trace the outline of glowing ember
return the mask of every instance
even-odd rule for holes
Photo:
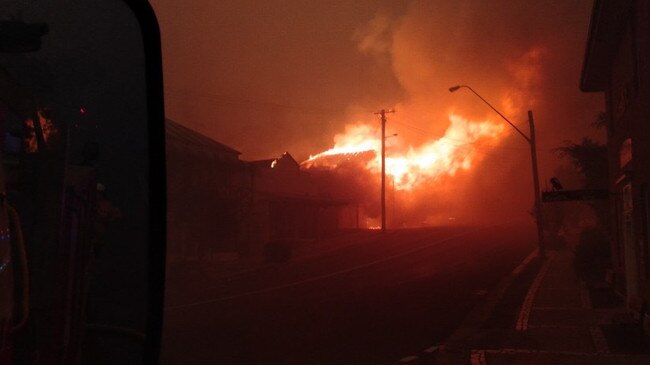
[[[477,122],[471,122],[457,115],[449,115],[450,124],[442,138],[430,141],[416,148],[410,146],[406,151],[398,152],[392,147],[386,157],[386,173],[394,179],[396,189],[403,190],[410,190],[425,182],[435,180],[443,176],[454,176],[458,170],[469,170],[477,157],[477,142],[484,141],[492,141],[496,142],[503,132],[504,124],[496,124],[489,121]],[[346,126],[346,132],[335,137],[335,146],[331,149],[313,156],[303,163],[308,166],[331,168],[337,167],[338,162],[345,159],[332,159],[331,156],[340,155],[359,154],[369,151],[374,151],[374,156],[365,164],[365,168],[374,173],[381,173],[381,138],[378,128],[360,124]]]

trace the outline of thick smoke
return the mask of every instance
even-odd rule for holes
[[[467,89],[461,89],[450,96],[448,87],[460,84],[470,85],[515,124],[515,128],[508,127],[511,134],[496,147],[470,146],[464,153],[481,154],[472,171],[430,180],[409,192],[387,189],[387,205],[393,216],[393,227],[425,223],[440,223],[448,220],[466,223],[500,221],[527,214],[533,209],[532,169],[529,144],[522,135],[531,136],[526,112],[533,109],[538,139],[538,150],[542,185],[558,163],[549,151],[561,143],[559,137],[566,140],[594,133],[585,128],[598,111],[597,107],[576,109],[576,105],[585,105],[591,99],[577,90],[581,52],[567,52],[568,48],[582,49],[586,28],[584,21],[589,6],[575,4],[556,6],[540,3],[513,6],[512,2],[456,2],[445,4],[430,2],[410,2],[404,15],[392,18],[381,11],[366,24],[358,27],[355,37],[359,52],[381,60],[388,59],[393,73],[404,93],[404,97],[396,104],[397,114],[391,118],[399,123],[390,130],[399,133],[404,144],[417,145],[441,137],[448,126],[450,111],[475,120],[487,119],[497,123],[506,122]],[[377,205],[377,196],[358,196],[369,206]]]

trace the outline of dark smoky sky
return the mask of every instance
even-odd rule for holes
[[[330,1],[240,0],[200,1],[150,0],[159,20],[162,37],[166,112],[168,117],[243,152],[242,159],[249,160],[276,157],[287,150],[300,161],[333,146],[334,135],[343,132],[346,124],[357,122],[380,124],[373,112],[383,108],[395,108],[397,112],[388,116],[387,133],[399,133],[398,145],[415,147],[442,136],[449,124],[448,115],[451,111],[473,120],[503,122],[496,114],[466,89],[449,94],[448,87],[458,84],[469,84],[528,135],[527,110],[534,111],[537,132],[542,188],[562,162],[552,150],[568,140],[579,141],[585,135],[602,141],[605,132],[589,126],[604,107],[602,94],[580,93],[579,82],[593,1],[581,0],[556,1],[466,0],[392,1],[384,0]],[[531,194],[530,152],[527,143],[509,126],[507,136],[495,147],[478,151],[477,172],[459,182],[500,192],[516,190],[513,203]],[[486,194],[475,189],[466,194],[486,201]]]

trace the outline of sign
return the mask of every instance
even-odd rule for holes
[[[582,201],[603,199],[607,199],[609,195],[608,190],[604,189],[590,189],[588,190],[574,190],[558,191],[542,192],[542,201],[545,202],[570,201]]]

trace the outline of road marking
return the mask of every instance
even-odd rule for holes
[[[435,346],[432,346],[424,350],[424,352],[428,353],[432,353],[437,351],[439,348],[439,346],[437,345],[433,345]]]
[[[464,341],[467,333],[470,332],[478,331],[480,326],[475,323],[485,323],[493,312],[495,307],[501,300],[507,290],[518,276],[538,254],[538,250],[534,249],[509,275],[508,273],[488,295],[485,303],[473,308],[453,334],[446,338],[442,344],[456,343],[458,341]],[[483,361],[485,364],[485,356],[481,357],[480,352],[473,356],[478,356],[475,361]]]
[[[533,259],[537,256],[538,256],[538,249],[535,249],[515,268],[512,272],[513,275],[517,275],[521,273],[532,260]]]
[[[190,303],[166,307],[165,311],[174,311],[209,304],[221,302],[240,298],[274,291],[284,289],[309,283],[337,276],[380,264],[405,256],[425,250],[437,245],[457,239],[484,229],[489,228],[490,227],[480,227],[445,238],[431,243],[427,245],[400,252],[400,253],[379,259],[363,264],[354,267],[348,268],[298,281],[251,291],[217,298]]]
[[[554,325],[543,324],[539,325],[528,325],[528,329],[573,329],[584,328],[584,326],[572,325]],[[540,307],[536,307],[537,310]]]
[[[419,357],[414,355],[413,355],[402,358],[402,359],[399,360],[400,363],[407,363],[415,361],[419,359]]]
[[[533,304],[534,299],[543,279],[545,276],[550,266],[550,257],[543,264],[528,291],[519,314],[516,326],[516,331],[525,331],[527,328],[529,319]]]
[[[472,353],[477,352],[481,352],[484,354],[504,355],[527,354],[543,354],[558,355],[581,356],[586,356],[605,355],[603,354],[598,354],[590,352],[566,351],[537,350],[533,349],[524,349],[505,348],[501,349],[494,349],[476,350],[472,350]],[[615,354],[622,357],[629,356],[628,354]]]
[[[472,292],[473,295],[480,296],[484,296],[488,294],[488,291],[483,289],[479,289]]]

